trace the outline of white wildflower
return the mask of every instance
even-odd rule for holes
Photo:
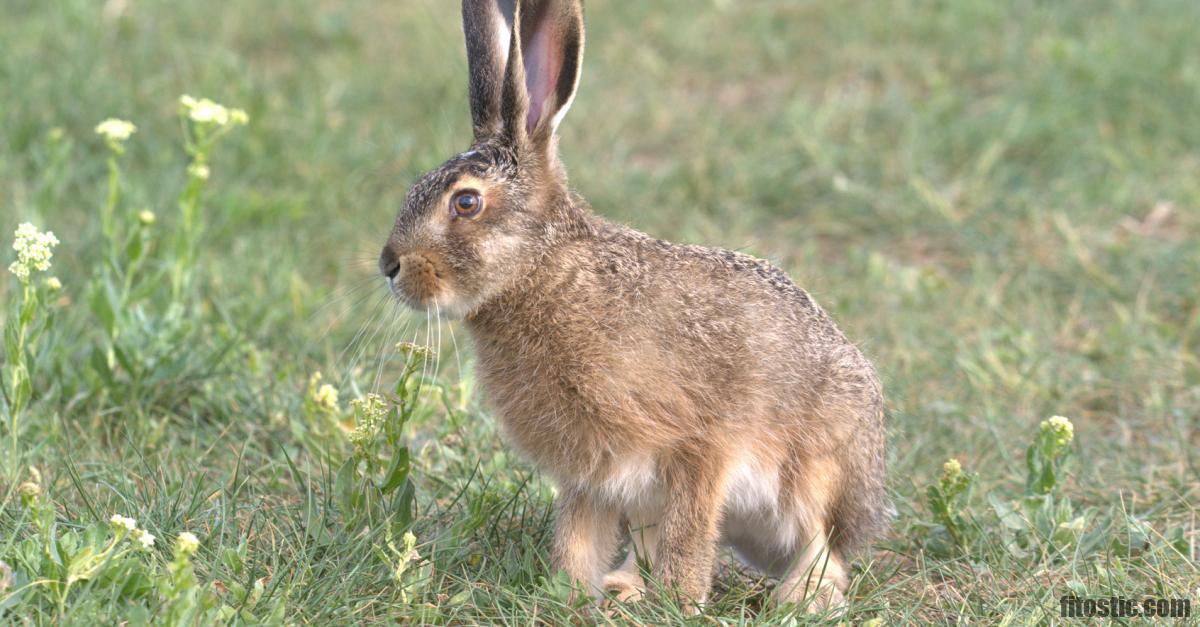
[[[208,166],[204,164],[191,164],[187,170],[188,174],[193,178],[200,180],[208,180],[210,175],[210,170]]]
[[[156,221],[156,215],[153,211],[147,210],[142,210],[138,215],[139,222],[144,225],[148,226],[154,224]]]
[[[15,239],[12,247],[17,253],[17,260],[10,264],[9,271],[23,282],[27,280],[32,271],[47,271],[51,267],[50,260],[53,255],[53,247],[60,243],[51,231],[42,233],[32,223],[22,223],[14,233]]]
[[[197,99],[189,95],[185,95],[180,98],[181,107],[191,120],[200,124],[214,124],[221,127],[231,125],[242,125],[248,123],[248,115],[241,109],[230,109],[207,98]]]
[[[115,142],[121,142],[128,139],[137,129],[135,125],[128,121],[114,118],[108,118],[95,127],[95,132],[109,140]]]
[[[135,519],[117,514],[115,514],[109,519],[113,526],[119,529],[123,529],[128,532],[136,531],[137,527],[137,523]]]
[[[44,284],[46,288],[52,291],[56,291],[62,288],[62,284],[60,280],[56,277],[50,277],[44,280]]]
[[[143,549],[149,549],[153,547],[155,543],[156,537],[152,534],[145,530],[138,529],[133,532],[133,537],[141,544]]]

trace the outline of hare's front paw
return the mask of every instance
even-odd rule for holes
[[[644,596],[645,584],[639,573],[625,569],[618,569],[605,574],[601,581],[601,589],[614,600],[618,602],[636,602]]]

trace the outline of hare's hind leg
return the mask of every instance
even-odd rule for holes
[[[622,602],[633,602],[641,599],[645,592],[645,583],[640,572],[638,561],[651,562],[657,549],[658,525],[631,517],[629,527],[632,542],[627,556],[621,566],[605,575],[601,582],[602,589],[616,600]]]
[[[825,509],[820,499],[821,490],[812,490],[822,484],[814,478],[802,485],[808,494],[800,495],[795,506],[757,512],[734,512],[724,520],[725,539],[741,560],[770,576],[780,579],[771,597],[775,603],[803,603],[807,599],[813,599],[807,608],[817,611],[842,604],[846,583],[846,572],[839,555],[830,549],[825,522],[811,512]]]
[[[830,549],[825,532],[818,530],[808,538],[800,538],[798,551],[791,567],[781,579],[772,596],[776,603],[802,603],[807,599],[812,599],[807,609],[816,612],[843,606],[845,602],[844,593],[847,586],[847,574],[841,558]]]
[[[827,455],[796,459],[793,468],[797,471],[789,477],[787,492],[792,506],[779,513],[796,523],[786,528],[789,534],[790,557],[780,576],[780,581],[772,596],[776,603],[808,603],[807,610],[818,612],[844,605],[848,579],[843,557],[829,533],[841,533],[831,516],[839,494],[839,487],[842,482],[843,470],[836,458]]]

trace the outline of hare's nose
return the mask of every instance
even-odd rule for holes
[[[380,256],[379,265],[382,275],[391,281],[395,279],[399,272],[401,267],[398,255],[391,244],[385,245]]]

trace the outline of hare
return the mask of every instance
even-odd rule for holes
[[[418,180],[410,189],[380,257],[380,268],[394,296],[415,309],[436,307],[463,322],[472,339],[484,394],[507,440],[559,486],[551,561],[601,599],[606,591],[627,599],[643,592],[638,557],[662,585],[698,605],[709,593],[719,546],[726,543],[746,562],[781,580],[773,597],[823,607],[840,604],[847,585],[846,554],[882,533],[891,509],[885,489],[884,414],[880,383],[871,364],[809,295],[767,262],[727,250],[669,243],[597,217],[569,186],[556,150],[556,131],[577,92],[584,49],[583,7],[579,0],[463,0],[462,13],[469,69],[469,96],[474,145]],[[634,540],[626,560],[613,569],[625,533]]]

